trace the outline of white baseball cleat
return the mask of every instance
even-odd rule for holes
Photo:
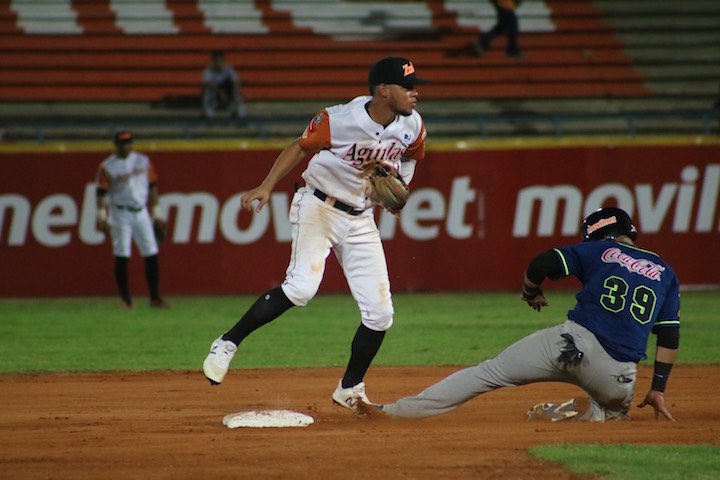
[[[217,385],[221,383],[225,376],[229,368],[230,363],[238,348],[233,342],[219,338],[212,343],[210,352],[203,363],[203,370],[205,375],[212,385]]]
[[[365,385],[363,381],[354,386],[349,388],[342,388],[342,380],[340,380],[336,389],[332,394],[332,398],[334,402],[350,410],[357,411],[358,401],[361,401],[368,405],[372,405],[365,393]]]

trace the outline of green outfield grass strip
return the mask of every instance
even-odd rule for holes
[[[174,308],[168,310],[150,309],[145,299],[136,298],[136,308],[130,311],[120,308],[120,301],[114,297],[50,299],[0,299],[0,373],[131,371],[158,370],[199,370],[213,340],[232,326],[255,300],[255,296],[169,297]],[[374,365],[410,366],[415,365],[472,365],[494,356],[520,338],[537,330],[563,321],[574,302],[573,293],[547,290],[550,307],[539,313],[527,307],[516,292],[447,294],[394,294],[395,323],[388,333]],[[243,342],[232,368],[292,368],[344,366],[348,358],[351,340],[360,321],[357,305],[349,294],[319,295],[306,307],[292,309],[273,322],[255,332]],[[719,361],[717,346],[720,342],[720,324],[716,318],[720,305],[720,296],[717,291],[683,292],[681,341],[678,364],[713,364]],[[646,364],[652,365],[655,337],[651,334]]]
[[[567,444],[532,447],[529,451],[536,457],[559,464],[579,475],[594,475],[603,480],[717,480],[720,474],[720,447],[709,445],[660,445],[656,446],[620,444],[611,445],[589,444]]]

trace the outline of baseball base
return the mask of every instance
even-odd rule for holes
[[[264,411],[252,411],[233,413],[226,415],[223,419],[223,424],[229,428],[247,427],[252,428],[281,427],[306,427],[315,422],[312,416],[287,410],[266,410]]]

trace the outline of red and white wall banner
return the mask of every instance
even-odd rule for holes
[[[452,291],[519,290],[525,266],[534,255],[551,247],[579,241],[582,217],[600,206],[619,206],[630,212],[640,232],[637,245],[658,252],[675,270],[683,286],[720,285],[720,146],[687,146],[562,147],[507,150],[430,151],[417,169],[409,201],[399,217],[378,211],[376,216],[384,243],[394,291]],[[161,289],[165,295],[259,293],[282,282],[290,253],[290,229],[287,214],[295,183],[301,181],[302,165],[279,183],[268,205],[259,213],[240,211],[240,194],[260,184],[279,152],[275,150],[223,151],[146,151],[158,170],[162,208],[169,223],[168,237],[161,251]],[[112,252],[109,240],[95,229],[94,174],[105,153],[68,152],[64,153],[8,153],[0,155],[0,296],[115,295]],[[321,292],[346,292],[347,287],[340,269],[331,254]],[[145,291],[142,262],[136,249],[131,260],[131,289],[138,294]],[[547,288],[576,288],[578,284],[565,280]]]

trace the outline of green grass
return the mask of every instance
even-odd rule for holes
[[[122,310],[116,298],[34,299],[0,299],[0,373],[9,373],[199,369],[213,339],[232,326],[255,300],[256,296],[172,297],[173,309],[154,310],[139,302],[135,311]],[[547,291],[551,307],[538,314],[520,301],[517,293],[449,294],[399,294],[394,296],[396,313],[394,325],[373,365],[470,365],[494,356],[511,343],[534,331],[563,321],[575,301],[572,293]],[[306,308],[293,308],[275,321],[255,332],[243,343],[239,360],[234,362],[233,368],[344,366],[348,360],[350,343],[359,322],[358,309],[350,295],[319,295]],[[715,479],[720,468],[718,447],[709,446],[560,445],[536,447],[531,450],[534,455],[563,465],[580,475],[597,475],[609,480],[666,480]],[[684,292],[683,297],[681,345],[678,361],[682,363],[719,363],[720,323],[716,319],[720,304],[719,292]],[[651,334],[648,351],[649,364],[654,355],[654,338]]]
[[[671,445],[657,446],[621,444],[613,445],[594,445],[561,445],[532,447],[529,452],[540,458],[561,464],[578,474],[585,475],[596,475],[605,480],[717,480],[720,470],[720,447],[708,445],[687,446],[683,445]]]
[[[0,373],[20,372],[197,369],[214,338],[231,327],[254,300],[254,296],[172,297],[173,309],[154,310],[139,302],[135,311],[122,310],[116,298],[28,299],[0,299]],[[563,292],[547,292],[552,306],[538,314],[520,301],[516,293],[450,294],[398,294],[393,297],[397,315],[374,365],[470,365],[491,357],[516,340],[536,330],[562,321],[574,302],[574,295]],[[251,335],[241,347],[241,362],[235,362],[234,368],[342,366],[347,362],[350,342],[359,322],[358,308],[350,295],[319,295],[306,308],[295,308]],[[682,333],[679,361],[685,363],[717,363],[717,346],[720,342],[720,325],[715,319],[715,312],[720,311],[720,295],[716,292],[687,292],[683,294]],[[650,336],[648,358],[654,355],[654,336]]]

